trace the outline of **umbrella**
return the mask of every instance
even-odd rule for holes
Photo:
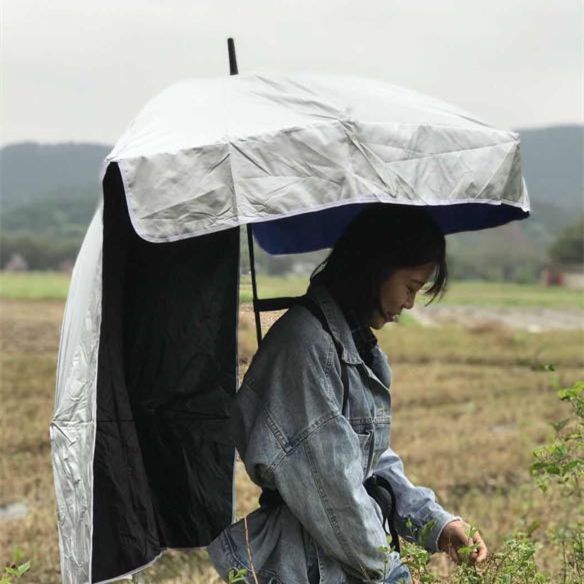
[[[207,545],[232,519],[234,449],[227,436],[228,406],[238,381],[236,339],[239,273],[239,227],[246,225],[261,247],[271,254],[304,252],[329,247],[363,206],[372,203],[423,205],[429,209],[445,233],[489,228],[529,216],[529,200],[522,176],[518,136],[513,132],[495,129],[455,107],[415,92],[374,80],[326,75],[281,75],[268,73],[180,81],[148,102],[116,144],[104,163],[102,203],[90,224],[74,269],[64,317],[58,365],[55,412],[50,429],[57,500],[62,572],[64,582],[102,582],[141,570],[167,548],[194,548]],[[291,300],[258,299],[254,273],[254,304],[255,312],[287,306]]]

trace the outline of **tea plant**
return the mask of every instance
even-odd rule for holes
[[[570,499],[574,504],[570,517],[566,517],[563,523],[548,532],[549,543],[556,548],[562,559],[562,569],[560,574],[556,575],[563,584],[578,584],[584,581],[584,509],[582,487],[584,476],[584,381],[578,381],[571,386],[558,391],[559,398],[570,405],[573,416],[553,424],[555,434],[551,442],[534,451],[535,462],[531,466],[530,471],[540,489],[545,492],[553,486],[560,488],[566,498]]]
[[[430,570],[429,565],[431,558],[431,553],[416,544],[401,540],[401,558],[403,562],[409,569],[414,581],[423,584],[432,584],[440,582],[440,579]]]
[[[535,556],[539,546],[530,538],[530,534],[524,533],[519,533],[505,540],[500,550],[494,553],[480,566],[475,566],[464,563],[457,567],[448,581],[452,584],[542,584],[550,581],[539,570],[535,561]]]
[[[22,553],[20,549],[17,548],[13,550],[12,559],[10,565],[5,566],[0,576],[0,584],[12,584],[13,579],[19,579],[29,572],[31,565],[31,560],[23,562]]]
[[[247,575],[247,569],[244,568],[240,569],[231,569],[228,574],[228,584],[247,583],[246,577]]]
[[[581,500],[582,492],[581,482],[584,475],[584,381],[579,381],[570,387],[558,390],[558,395],[561,400],[569,403],[572,409],[573,416],[552,424],[555,434],[552,442],[536,449],[534,453],[535,460],[530,469],[537,485],[545,492],[552,483],[561,485],[565,488],[566,494]]]

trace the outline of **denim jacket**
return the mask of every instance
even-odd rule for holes
[[[364,480],[373,472],[386,478],[392,486],[396,497],[396,525],[399,535],[435,552],[442,527],[456,517],[443,510],[430,489],[414,486],[405,475],[401,460],[389,447],[391,419],[391,371],[386,357],[377,344],[370,367],[361,360],[343,313],[323,284],[310,287],[308,294],[320,307],[327,321],[331,334],[325,331],[317,318],[301,305],[293,306],[268,331],[246,374],[236,398],[232,419],[232,429],[237,448],[251,479],[263,488],[279,491],[282,504],[262,506],[247,517],[247,530],[243,520],[233,523],[210,544],[208,551],[216,568],[225,580],[230,569],[246,568],[252,583],[251,564],[260,584],[339,584],[359,582],[410,582],[409,574],[396,553],[381,553],[380,548],[387,545],[380,508],[363,487]],[[348,382],[348,402],[343,416],[342,410],[343,396],[342,367]],[[335,342],[341,347],[340,358]]]

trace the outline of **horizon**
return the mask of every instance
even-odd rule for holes
[[[65,139],[60,141],[43,141],[32,139],[24,139],[19,141],[4,143],[0,143],[0,149],[12,146],[28,144],[32,145],[45,146],[76,145],[82,145],[106,147],[113,147],[116,142],[100,142],[88,140],[69,140]],[[550,129],[569,128],[580,128],[584,131],[584,122],[576,122],[572,123],[564,123],[529,126],[525,127],[511,128],[511,131],[519,133],[529,131],[534,131]]]

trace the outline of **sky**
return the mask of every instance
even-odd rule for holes
[[[184,78],[228,75],[226,37],[235,37],[240,72],[273,71],[285,72],[306,71],[356,75],[380,79],[426,93],[459,106],[498,128],[520,128],[584,122],[584,0],[81,0],[1,0],[0,59],[0,144],[29,140],[52,143],[65,141],[113,143],[149,99],[172,83]]]

